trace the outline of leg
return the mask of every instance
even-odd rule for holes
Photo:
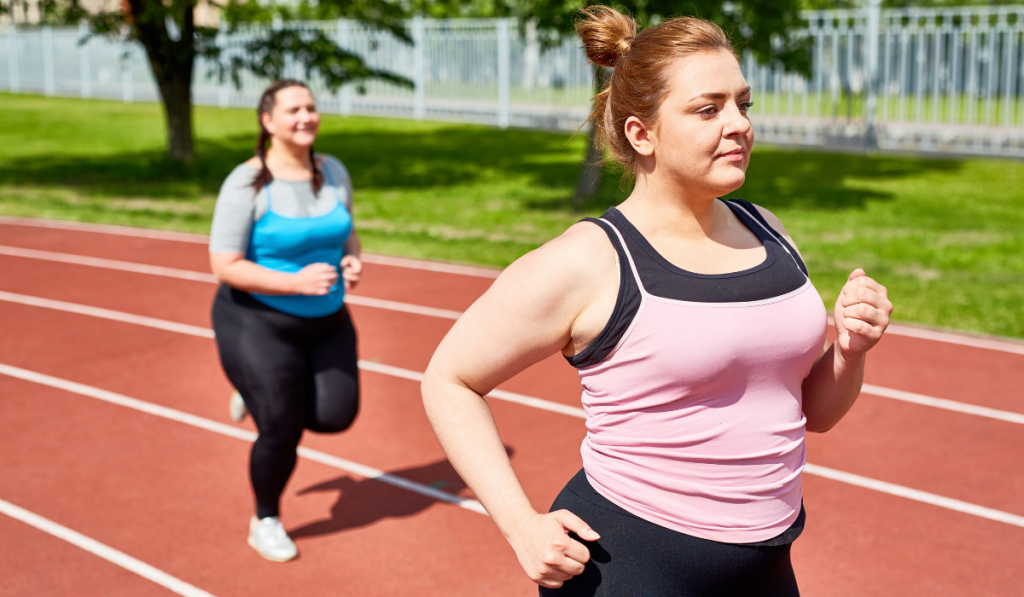
[[[335,433],[347,429],[356,417],[359,407],[359,384],[357,358],[357,342],[356,333],[347,309],[343,308],[338,314],[340,320],[337,327],[311,347],[309,353],[313,371],[312,379],[307,396],[305,427],[316,432]]]
[[[222,362],[229,379],[241,393],[259,431],[259,436],[253,446],[250,462],[250,475],[256,500],[257,517],[263,518],[279,515],[279,498],[296,463],[296,448],[301,437],[305,418],[305,400],[310,373],[304,351],[288,338],[292,316],[251,305],[247,301],[239,300],[236,292],[221,290],[214,307],[214,328]]]

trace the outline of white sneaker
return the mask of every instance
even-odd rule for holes
[[[235,391],[231,396],[229,400],[229,414],[232,420],[240,423],[246,418],[248,411],[246,406],[239,392]]]
[[[278,517],[270,517],[259,519],[254,515],[250,522],[250,530],[247,543],[265,559],[277,562],[284,562],[295,558],[298,554],[297,548],[285,531]]]

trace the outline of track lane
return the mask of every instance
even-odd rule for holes
[[[976,368],[969,364],[964,367],[957,368],[957,364],[960,362],[955,359],[950,362],[938,367],[925,371],[925,373],[922,373],[921,377],[934,380],[937,375],[940,379],[942,375],[950,375],[951,370],[955,376],[963,376],[965,372],[963,372],[958,369],[965,369],[967,370],[966,374],[969,380],[974,379],[970,377],[972,372]],[[893,351],[892,355],[886,355],[885,363],[883,364],[889,365],[893,365],[897,370],[901,358],[905,364],[906,360],[907,354],[905,353],[909,350],[918,350],[913,344],[907,344],[902,349]],[[898,385],[894,382],[884,383],[870,377],[878,372],[869,369],[869,381],[876,383],[880,385],[887,385],[891,387],[900,387],[911,391],[915,391],[922,392],[921,388],[910,387]],[[921,343],[917,346],[922,346],[928,349],[932,346],[936,345],[937,343],[922,340],[912,339],[906,339]],[[999,398],[999,388],[995,388],[987,387],[983,393],[987,393],[989,398],[995,395]],[[980,369],[981,373],[976,373],[977,377],[983,381],[987,378],[991,378],[992,377],[991,373],[987,373],[983,369]],[[839,426],[837,429],[823,437],[820,439],[827,439],[838,431],[845,428],[848,422],[844,422],[844,425]],[[543,379],[544,376],[538,376],[536,381],[537,385],[541,386],[545,385]],[[1012,394],[1010,394],[1008,399],[1005,400],[1011,404],[1017,404],[1017,402]],[[855,408],[854,412],[856,412],[862,405],[866,403],[865,400],[866,396],[861,398],[862,404]],[[983,356],[991,355],[993,351],[986,351],[978,353]],[[891,594],[915,594],[915,591],[911,589],[907,592],[903,593],[888,593]],[[991,577],[998,578],[1006,578],[1006,575],[995,574]],[[799,549],[800,545],[808,540],[806,539],[802,539],[801,542],[798,542],[797,546]],[[817,460],[815,454],[816,453],[812,451],[811,455],[812,460]],[[522,393],[531,393],[535,396],[541,392],[533,392],[525,391]],[[890,336],[886,338],[885,342],[889,342],[895,336]],[[938,395],[942,396],[944,394],[937,392],[932,392],[932,395]],[[360,320],[361,314],[357,313],[357,324]],[[869,367],[873,365],[874,361],[871,359],[869,359]],[[811,484],[811,479],[807,478],[808,488]],[[875,398],[876,401],[889,402],[882,399]],[[1008,361],[1011,365],[1018,362],[1011,360]],[[576,396],[578,396],[578,383],[575,392]],[[902,377],[897,377],[896,380],[903,379]],[[873,524],[878,521],[872,521],[869,523]],[[1014,410],[1011,408],[1003,407],[1009,410]],[[812,446],[813,451],[818,448]],[[957,399],[957,396],[951,396],[952,398]],[[985,404],[988,406],[993,406],[995,405],[989,404]],[[1011,539],[1010,546],[1014,544]],[[983,358],[979,361],[984,361],[987,360]],[[368,312],[373,310],[366,309],[367,313]],[[942,386],[947,388],[948,384]],[[871,592],[861,594],[872,594]],[[520,465],[517,462],[517,469]],[[911,346],[908,350],[906,346]],[[868,428],[868,433],[872,432]],[[805,578],[802,574],[801,579]],[[958,349],[962,347],[960,347],[953,347]],[[575,452],[575,447],[579,447],[574,445],[574,450]],[[1011,537],[1016,537],[1015,535],[1011,535]],[[883,594],[881,591],[877,594]],[[810,496],[810,489],[808,489],[809,494]],[[952,367],[946,366],[948,365],[952,365]],[[1019,541],[1015,544],[1019,545]],[[1017,388],[1022,387],[1018,385]],[[823,465],[827,463],[822,462]],[[833,483],[833,485],[839,485],[834,483]],[[354,308],[354,312],[357,308]],[[928,393],[927,391],[922,393]],[[909,404],[904,406],[910,406]],[[842,468],[837,466],[836,468]],[[895,497],[890,499],[896,499]],[[1004,542],[1003,545],[1007,545]],[[856,578],[851,580],[857,580]],[[996,592],[995,594],[1001,594]],[[973,349],[976,350],[981,350],[979,349]],[[832,593],[826,593],[829,594],[834,594]],[[882,347],[880,344],[880,349]],[[934,371],[937,369],[939,371]],[[809,442],[811,441],[809,438]],[[822,480],[818,480],[819,482]],[[892,561],[890,558],[890,562]],[[365,338],[365,332],[364,335]]]
[[[177,597],[174,593],[68,543],[0,513],[0,561],[3,580],[0,584],[0,597],[66,597],[70,595],[116,597]]]
[[[382,595],[409,594],[494,595],[530,595],[529,580],[519,578],[518,566],[487,518],[442,504],[302,459],[284,497],[285,525],[294,532],[303,556],[287,566],[262,561],[244,542],[251,503],[245,472],[248,444],[113,405],[20,381],[0,380],[5,395],[14,397],[2,403],[4,415],[26,422],[25,427],[0,438],[0,457],[6,474],[0,480],[0,494],[21,504],[33,504],[34,510],[218,595],[290,594],[300,586],[304,595]],[[461,561],[465,567],[434,568],[437,561]]]

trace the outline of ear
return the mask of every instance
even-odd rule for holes
[[[266,112],[260,113],[260,121],[262,125],[270,135],[274,135],[275,132],[270,113]]]
[[[638,118],[634,116],[630,116],[626,121],[624,127],[624,132],[627,139],[635,151],[642,156],[650,156],[654,154],[656,140],[654,137],[654,132],[650,129]]]

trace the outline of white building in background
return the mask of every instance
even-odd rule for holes
[[[0,14],[0,26],[11,24],[32,26],[39,24],[41,17],[40,0],[0,0],[0,4],[8,7],[9,12],[5,14]],[[199,0],[195,12],[196,25],[214,26],[218,23],[219,7],[213,3],[206,0]],[[93,14],[104,11],[117,11],[127,2],[123,0],[79,0],[80,5],[88,12]]]

